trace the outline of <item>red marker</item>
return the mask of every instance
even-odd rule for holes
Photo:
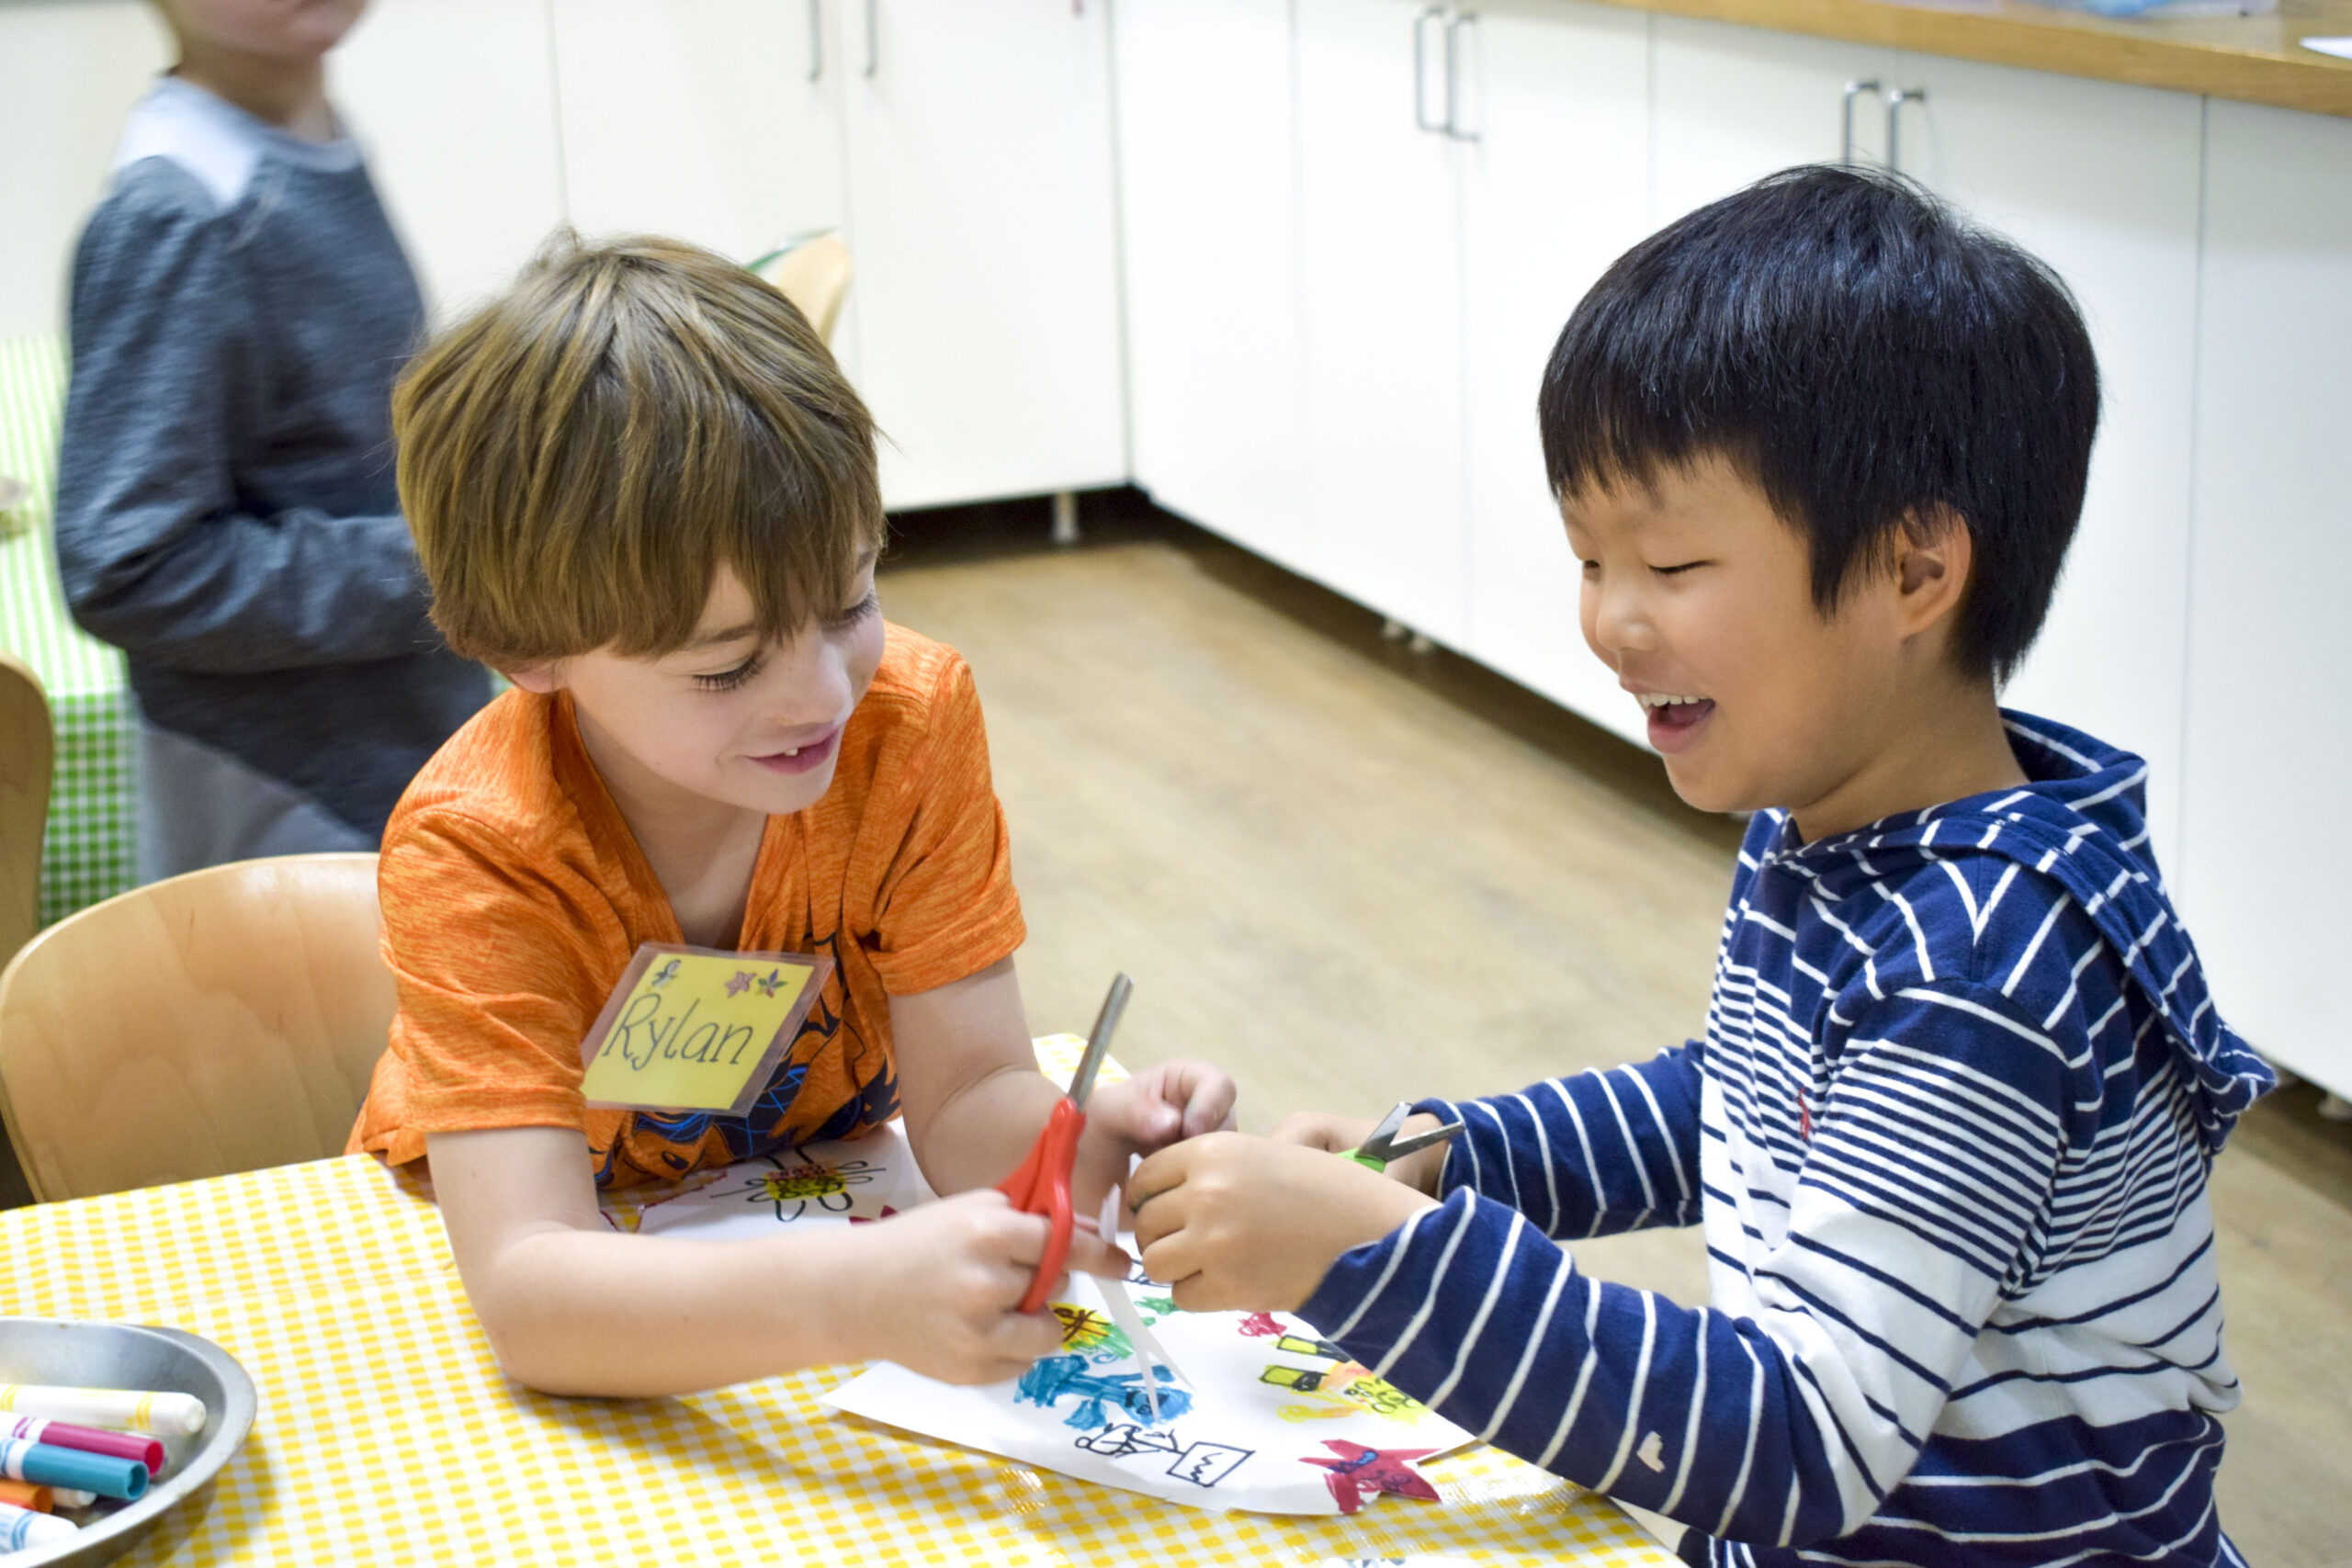
[[[147,1469],[151,1478],[160,1473],[165,1462],[165,1449],[159,1439],[142,1435],[105,1431],[40,1417],[20,1417],[11,1421],[0,1420],[0,1439],[16,1438],[138,1461]]]

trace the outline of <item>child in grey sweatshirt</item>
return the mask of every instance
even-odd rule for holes
[[[164,77],[132,112],[116,158],[113,183],[78,243],[71,295],[72,367],[60,468],[56,540],[67,601],[84,627],[125,649],[142,718],[141,880],[253,855],[375,847],[386,817],[415,771],[489,695],[486,671],[447,652],[426,618],[427,592],[397,499],[389,422],[390,388],[424,325],[419,291],[354,143],[317,101],[322,141],[293,133],[176,74]],[[165,5],[187,56],[189,6]]]

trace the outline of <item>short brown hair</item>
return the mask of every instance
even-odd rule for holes
[[[673,651],[690,640],[722,563],[742,579],[763,633],[780,637],[842,606],[865,553],[878,548],[885,534],[871,417],[808,321],[778,291],[735,263],[682,242],[643,236],[590,245],[561,231],[512,287],[434,341],[402,375],[392,399],[400,495],[433,590],[433,618],[456,652],[512,670],[604,648],[640,659]]]

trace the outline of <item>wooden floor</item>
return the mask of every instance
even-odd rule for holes
[[[1376,617],[1120,495],[1090,499],[1086,544],[1049,548],[1042,504],[967,509],[907,520],[882,581],[887,615],[961,649],[978,672],[1031,937],[1019,960],[1033,1027],[1083,1031],[1113,971],[1126,968],[1138,987],[1116,1049],[1130,1063],[1185,1053],[1219,1060],[1241,1082],[1244,1127],[1260,1131],[1298,1108],[1375,1114],[1398,1097],[1498,1091],[1552,1075],[1645,1055],[1700,1027],[1737,826],[1683,808],[1651,758],[1463,660],[1384,642]],[[2221,1479],[2223,1524],[2256,1568],[2352,1568],[2352,1129],[2318,1120],[2315,1091],[2299,1088],[2256,1108],[2217,1168],[2213,1186],[2233,1361],[2246,1386]],[[1585,1268],[1696,1303],[1707,1293],[1700,1237],[1691,1230],[1578,1244]]]

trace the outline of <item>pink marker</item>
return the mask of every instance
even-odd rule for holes
[[[165,1461],[165,1450],[159,1439],[142,1435],[104,1431],[41,1417],[20,1417],[11,1421],[0,1419],[0,1439],[17,1438],[139,1461],[148,1470],[151,1477],[160,1474]]]

